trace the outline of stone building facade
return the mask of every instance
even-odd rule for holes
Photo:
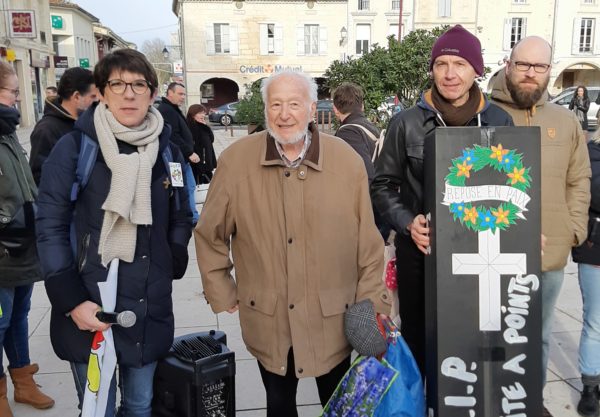
[[[514,43],[528,35],[541,35],[553,45],[554,58],[549,89],[554,95],[565,88],[580,84],[600,86],[600,0],[386,0],[173,0],[172,9],[179,19],[185,82],[187,86],[188,104],[203,103],[211,107],[236,100],[246,92],[245,86],[283,68],[307,72],[322,83],[324,73],[333,61],[360,55],[375,43],[385,45],[389,35],[402,36],[414,29],[430,29],[437,26],[460,24],[478,36],[482,44],[485,64],[492,72],[481,84],[483,89],[489,89],[491,80],[504,66]],[[328,92],[323,88],[320,92],[324,97]]]

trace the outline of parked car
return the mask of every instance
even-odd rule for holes
[[[587,114],[588,118],[588,124],[589,128],[598,126],[598,117],[600,110],[600,104],[597,104],[600,93],[600,87],[586,87],[588,91],[588,95],[590,102],[590,106]],[[563,91],[550,101],[568,108],[571,101],[575,92],[577,87],[569,87]]]
[[[333,112],[333,101],[329,99],[323,99],[317,101],[316,118],[317,123],[321,124],[324,123],[329,123],[329,122],[333,123],[335,116]]]
[[[231,124],[235,122],[235,118],[237,111],[237,107],[240,102],[235,102],[227,103],[222,105],[215,108],[210,108],[208,117],[210,122],[220,123],[222,125],[226,126]]]

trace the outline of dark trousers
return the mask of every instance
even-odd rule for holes
[[[295,374],[295,365],[294,360],[293,351],[291,348],[288,353],[287,364],[287,372],[285,376],[281,376],[270,372],[265,369],[259,361],[258,364],[262,379],[266,390],[267,400],[267,417],[297,417],[296,398],[298,379]],[[325,406],[326,404],[350,366],[350,355],[328,373],[315,378],[321,404]]]
[[[424,264],[424,256],[415,245],[410,236],[398,235],[395,242],[397,259],[396,263],[399,301],[399,310],[401,321],[401,332],[414,357],[423,378],[425,374],[425,287]]]

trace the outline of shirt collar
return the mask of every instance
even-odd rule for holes
[[[275,145],[281,159],[288,168],[297,168],[301,164],[305,157],[308,149],[311,143],[311,132],[307,131],[306,135],[305,135],[302,149],[300,153],[296,159],[292,161],[289,160],[285,154],[282,146],[279,142],[275,140]]]
[[[303,160],[301,163],[314,169],[320,171],[322,170],[322,161],[321,154],[322,154],[320,134],[315,123],[309,123],[309,130],[311,135],[310,142],[307,147]],[[265,140],[262,153],[261,164],[265,166],[281,165],[285,166],[285,164],[281,157],[276,145],[276,142],[272,136],[265,131]]]

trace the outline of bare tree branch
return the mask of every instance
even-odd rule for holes
[[[173,65],[171,61],[163,55],[163,50],[166,46],[165,42],[159,38],[156,38],[144,41],[140,50],[154,67],[156,71],[159,84],[159,90],[164,92],[164,86],[170,83],[173,72]]]

